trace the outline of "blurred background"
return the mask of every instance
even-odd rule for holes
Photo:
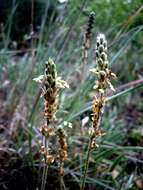
[[[86,182],[86,189],[97,190],[134,190],[143,189],[143,98],[143,1],[141,0],[30,0],[0,0],[0,189],[3,190],[29,189],[33,190],[38,189],[41,182],[42,170],[41,160],[39,150],[41,135],[38,128],[43,124],[43,98],[40,98],[41,92],[40,87],[32,79],[44,73],[45,63],[50,56],[55,61],[59,75],[68,82],[70,88],[61,92],[59,98],[58,125],[64,123],[67,134],[69,155],[65,165],[65,172],[64,179],[67,189],[79,189],[79,184],[85,159],[88,139],[89,136],[88,131],[91,124],[91,105],[95,92],[93,89],[95,78],[89,70],[95,66],[95,47],[97,34],[100,32],[106,35],[108,43],[108,56],[111,68],[117,75],[117,80],[113,82],[116,92],[114,93],[108,92],[108,100],[102,120],[101,127],[107,134],[98,140],[99,148],[93,150],[90,159],[88,175]],[[89,15],[91,11],[95,11],[95,20],[92,35],[92,40],[91,47],[89,51],[88,64],[84,66],[86,71],[83,76],[81,72],[82,62],[82,50],[84,34],[87,27]],[[51,166],[48,175],[46,189],[58,189],[57,169],[57,165]],[[72,128],[68,127],[68,122],[72,123]]]

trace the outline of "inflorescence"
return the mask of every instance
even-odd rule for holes
[[[57,75],[56,66],[52,59],[48,58],[50,59],[46,62],[45,73],[44,75],[40,75],[39,77],[34,79],[36,81],[42,84],[42,95],[44,98],[44,107],[45,105],[44,112],[45,123],[40,129],[40,131],[44,139],[44,143],[42,144],[41,149],[40,151],[44,158],[45,163],[50,164],[57,160],[60,162],[60,172],[62,171],[63,174],[63,168],[64,162],[67,158],[67,147],[65,131],[60,127],[56,127],[55,128],[54,123],[56,120],[56,114],[58,106],[58,102],[59,90],[62,88],[67,88],[69,87],[67,83],[59,77]],[[50,145],[49,147],[49,142],[51,137],[56,137],[55,140],[59,142],[59,147],[57,151],[52,150]]]
[[[96,47],[95,51],[96,55],[96,68],[91,69],[91,73],[92,71],[97,77],[94,88],[96,91],[97,92],[93,101],[92,109],[93,115],[92,119],[93,121],[92,130],[91,128],[92,138],[92,147],[97,146],[98,146],[96,143],[96,138],[101,136],[105,134],[105,133],[100,130],[99,127],[102,114],[103,114],[105,101],[106,101],[106,92],[108,88],[114,91],[115,90],[113,86],[110,81],[110,78],[116,78],[116,76],[109,68],[109,64],[107,56],[107,42],[104,34],[98,34],[96,43]]]

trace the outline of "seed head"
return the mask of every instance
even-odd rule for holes
[[[107,52],[107,42],[104,34],[99,34],[97,37],[95,53],[96,55],[96,68],[94,68],[91,70],[97,77],[97,81],[96,79],[94,88],[97,92],[98,95],[96,96],[93,102],[92,107],[93,116],[92,119],[92,130],[89,130],[93,133],[91,134],[92,138],[92,141],[91,146],[93,147],[97,147],[96,140],[96,138],[101,136],[105,134],[104,131],[103,133],[99,127],[103,112],[106,99],[105,95],[108,88],[109,88],[112,90],[114,90],[114,88],[111,83],[110,80],[111,76],[112,78],[116,78],[116,76],[109,68]]]
[[[60,172],[62,176],[64,172],[64,162],[67,158],[68,157],[67,152],[67,148],[66,135],[64,129],[60,128],[59,128],[57,132],[58,132],[59,144],[60,146],[58,150],[58,156],[57,156],[59,160],[60,164]]]
[[[111,83],[110,80],[111,76],[112,78],[116,78],[116,75],[114,73],[113,74],[109,68],[107,52],[107,42],[104,34],[99,34],[97,37],[95,53],[96,55],[96,67],[97,68],[90,70],[97,75],[98,79],[95,84],[94,89],[96,89],[99,93],[104,94],[108,87],[112,90],[114,91],[114,88]]]

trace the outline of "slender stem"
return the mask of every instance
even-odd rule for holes
[[[60,190],[66,190],[66,187],[63,179],[63,175],[60,174]]]
[[[31,64],[32,62],[31,69],[28,76],[23,85],[23,92],[27,92],[26,91],[28,85],[28,83],[31,77],[31,75],[33,71],[33,67],[35,67],[36,62],[35,64],[34,53],[34,49],[33,36],[32,39],[32,43],[31,50],[32,48],[31,54],[32,52],[32,57]],[[32,149],[32,137],[29,133],[29,153],[32,164],[33,164],[33,160]],[[33,18],[34,12],[34,0],[32,0],[31,3],[31,29],[33,33],[33,26],[34,16]],[[33,128],[33,126],[31,123],[30,131],[32,132]]]
[[[44,190],[45,188],[47,176],[48,170],[48,165],[46,165],[44,167],[42,178],[41,190]],[[47,147],[47,140],[45,137],[45,147]],[[45,159],[45,164],[46,164],[46,160]]]
[[[43,174],[42,179],[41,190],[45,190],[46,182],[48,171],[48,165],[46,166],[44,166]]]
[[[87,152],[87,157],[86,158],[84,171],[81,183],[81,187],[80,190],[84,190],[85,185],[85,181],[87,173],[89,163],[89,159],[91,150],[91,146],[93,138],[93,136],[91,136],[89,142]]]
[[[48,171],[48,165],[46,165],[44,167],[42,179],[41,190],[45,190],[46,183]],[[47,148],[47,142],[48,144],[47,139],[45,136],[45,138],[44,141],[45,139],[44,145],[45,143],[45,148]],[[49,121],[47,118],[46,123],[47,121],[47,127],[49,125]],[[46,164],[46,160],[45,159],[45,164]]]
[[[45,172],[46,167],[44,166],[42,178],[41,189],[42,190],[43,190],[43,185],[44,187],[43,183],[44,185]]]

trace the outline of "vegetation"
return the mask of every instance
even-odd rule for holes
[[[15,189],[73,189],[122,190],[134,190],[143,189],[143,143],[142,139],[143,135],[142,129],[143,121],[142,117],[143,107],[142,97],[143,81],[142,77],[143,67],[142,61],[143,57],[143,49],[142,45],[143,35],[143,7],[142,0],[135,1],[124,0],[120,1],[114,0],[77,0],[70,0],[65,2],[48,0],[31,0],[27,5],[18,0],[6,5],[1,4],[5,1],[0,1],[0,8],[4,7],[3,11],[4,19],[0,21],[0,128],[1,136],[0,159],[0,189]],[[100,64],[100,56],[98,52],[99,33],[104,33],[108,42],[108,52],[106,49],[107,43],[100,53],[104,53],[103,61],[109,61],[107,68]],[[30,11],[27,15],[30,22],[24,23],[19,11],[21,6],[27,6]],[[116,90],[115,93],[109,79],[116,76],[111,72],[117,73],[117,80],[112,81]],[[33,79],[40,82],[40,89]],[[44,138],[48,142],[41,147]],[[58,90],[62,87],[68,87],[69,84],[69,88]],[[112,68],[112,72],[107,69]],[[104,106],[104,115],[102,109]],[[45,71],[45,66],[47,60],[46,69]],[[48,150],[46,147],[48,143]],[[65,81],[61,80],[62,77]]]

